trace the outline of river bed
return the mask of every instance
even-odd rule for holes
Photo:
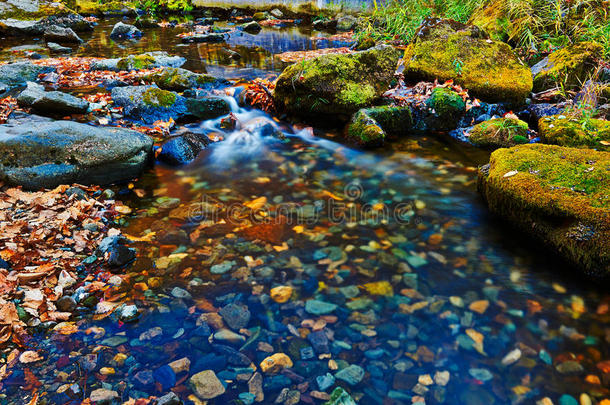
[[[337,385],[345,388],[359,404],[409,404],[414,403],[487,404],[534,403],[546,397],[559,404],[576,404],[582,393],[599,403],[608,396],[610,377],[610,295],[597,285],[579,281],[581,276],[529,238],[490,216],[476,191],[477,166],[487,162],[489,154],[437,133],[407,138],[380,151],[360,151],[341,144],[338,132],[282,122],[260,111],[241,108],[231,99],[232,111],[238,122],[236,130],[222,130],[220,119],[187,125],[188,131],[220,134],[225,140],[210,145],[193,164],[177,169],[157,164],[129,187],[118,188],[118,197],[134,210],[125,220],[122,232],[137,239],[138,258],[122,281],[103,294],[109,308],[134,304],[141,310],[138,321],[126,323],[93,312],[96,302],[83,305],[74,331],[41,332],[29,343],[42,352],[44,360],[14,373],[4,382],[1,403],[29,403],[37,391],[41,403],[79,403],[100,387],[119,392],[122,400],[162,396],[172,390],[187,403],[196,403],[189,377],[210,369],[226,384],[226,392],[209,403],[250,403],[264,394],[263,403],[320,403]],[[226,44],[180,44],[180,28],[147,29],[142,40],[116,43],[108,38],[113,21],[103,21],[73,56],[116,57],[161,49],[187,58],[185,68],[237,80],[275,77],[285,65],[273,57],[277,53],[346,45],[340,42],[311,39],[322,35],[308,27],[266,28],[258,35],[232,34]],[[294,366],[276,374],[264,373],[260,388],[253,380],[261,362],[273,353],[286,353]],[[243,55],[239,61],[226,60],[221,51],[225,46]],[[292,293],[286,302],[269,294],[279,286]],[[42,384],[31,390],[23,390],[32,372]],[[187,358],[189,366],[176,369],[167,364]],[[268,125],[284,133],[281,137],[269,135]],[[88,283],[102,276],[91,274]],[[21,44],[4,43],[7,49]]]

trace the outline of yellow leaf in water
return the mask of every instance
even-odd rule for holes
[[[483,355],[486,355],[483,344],[484,336],[479,332],[473,329],[466,329],[466,334],[475,342],[474,347],[476,351]]]
[[[343,201],[343,198],[336,195],[330,192],[330,191],[325,190],[324,189],[323,194],[330,197],[334,199],[334,200]]]
[[[156,232],[151,232],[142,237],[132,236],[133,235],[124,234],[125,237],[132,241],[137,242],[151,242],[154,237],[156,236]]]
[[[245,206],[253,210],[258,210],[262,208],[267,202],[267,198],[265,197],[261,197],[254,200],[244,203]]]
[[[520,385],[512,388],[512,389],[515,394],[520,396],[523,395],[527,394],[531,389],[525,386],[521,385]]]
[[[394,294],[392,285],[386,281],[378,281],[380,282],[375,282],[364,284],[364,288],[368,293],[372,295],[389,296],[393,296]]]
[[[63,335],[70,335],[77,332],[78,328],[74,322],[63,322],[58,324],[52,329],[56,332]]]
[[[303,233],[305,228],[301,225],[298,225],[292,228],[294,232],[298,234]]]
[[[129,214],[133,211],[128,206],[122,205],[116,205],[115,208],[116,211],[122,214]]]
[[[254,182],[259,184],[263,184],[271,182],[271,179],[267,177],[257,177],[254,181]]]
[[[572,296],[572,301],[571,305],[572,309],[574,312],[573,316],[576,318],[578,317],[586,311],[586,309],[584,301],[581,297],[577,296]]]

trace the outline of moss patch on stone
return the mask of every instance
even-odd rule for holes
[[[360,109],[368,106],[378,97],[389,88],[395,72],[400,52],[389,46],[372,48],[367,51],[350,54],[331,54],[300,62],[287,67],[277,80],[274,96],[276,104],[279,108],[301,116],[315,116],[319,114],[352,114]]]
[[[456,92],[448,88],[442,87],[437,87],[432,92],[430,98],[426,102],[426,106],[434,113],[432,118],[435,122],[434,128],[441,130],[447,130],[456,128],[457,123],[466,110],[466,104],[462,97]]]
[[[607,277],[610,273],[610,153],[591,150],[569,148],[551,145],[533,144],[498,150],[491,155],[490,165],[482,167],[479,173],[479,189],[489,206],[490,210],[538,237],[588,274]]]
[[[117,64],[118,69],[125,71],[146,69],[154,67],[156,62],[154,57],[145,53],[140,55],[131,55],[125,58],[120,59]]]
[[[360,145],[368,147],[374,147],[383,144],[387,136],[398,136],[403,134],[410,130],[413,126],[413,120],[410,107],[383,106],[359,110],[354,116],[347,130],[348,137]]]
[[[418,32],[415,42],[408,46],[404,54],[405,77],[412,80],[443,81],[451,79],[469,90],[470,94],[486,101],[522,104],[532,91],[532,75],[530,70],[516,55],[510,46],[504,43],[488,39],[483,31],[474,26],[469,26],[448,20],[428,19]]]
[[[528,142],[528,124],[518,119],[510,118],[497,118],[480,123],[474,126],[470,133],[469,139],[471,143],[482,148],[495,149],[503,147],[509,147]]]
[[[162,89],[177,91],[182,91],[190,88],[203,86],[216,83],[217,79],[211,76],[202,74],[198,74],[185,69],[166,67],[160,71],[146,76],[144,79],[152,82]]]
[[[602,151],[610,151],[610,122],[605,120],[595,119],[572,118],[562,115],[542,117],[539,121],[539,133],[541,140],[545,143],[578,148],[590,148]]]
[[[176,101],[177,95],[173,92],[160,89],[152,87],[154,88],[147,89],[142,95],[142,99],[145,104],[149,106],[156,107],[170,107],[174,105]]]
[[[553,53],[532,68],[534,76],[534,91],[542,91],[560,85],[567,89],[577,88],[588,79],[588,75],[594,70],[597,64],[597,59],[601,57],[603,50],[602,46],[595,42],[582,42],[561,49]]]
[[[135,9],[134,2],[130,1],[103,1],[103,2],[92,0],[76,0],[75,4],[75,8],[78,12],[86,14],[100,14],[111,11],[122,10],[126,8]]]

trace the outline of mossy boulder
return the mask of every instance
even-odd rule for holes
[[[587,81],[588,77],[596,67],[599,59],[603,53],[603,49],[601,45],[595,42],[581,42],[561,49],[553,53],[532,67],[531,70],[534,77],[534,84],[533,89],[537,92],[552,88],[560,85],[567,89],[578,88]]]
[[[407,47],[404,57],[405,68],[404,73],[406,78],[413,81],[425,80],[430,81],[438,80],[442,82],[450,79],[466,88],[471,95],[490,102],[505,102],[517,105],[522,104],[532,91],[532,75],[530,70],[517,56],[511,47],[505,43],[489,39],[487,34],[480,28],[459,23],[454,21],[430,18],[426,20],[416,35],[414,42]]]
[[[158,51],[156,52],[149,52],[138,55],[133,55],[123,58],[102,59],[96,60],[91,63],[90,70],[125,71],[138,70],[165,67],[180,68],[186,61],[185,57],[177,56],[171,56],[166,52]]]
[[[509,149],[499,149],[492,154],[489,165],[483,166],[479,172],[479,189],[491,211],[540,239],[575,266],[589,275],[605,277],[610,276],[610,153],[584,149],[569,148],[551,145],[533,144],[517,146]]]
[[[413,125],[413,120],[411,114],[411,110],[408,106],[404,107],[390,106],[382,106],[362,109],[355,114],[350,123],[347,130],[348,137],[355,142],[362,146],[369,147],[381,146],[384,142],[387,136],[398,136],[404,134],[410,130]]]
[[[114,102],[117,106],[123,107],[123,111],[126,117],[149,124],[159,120],[167,121],[171,119],[175,120],[191,118],[204,119],[213,119],[230,113],[230,107],[226,101],[217,97],[208,97],[201,99],[194,99],[186,98],[174,92],[161,89],[155,86],[127,86],[113,88],[111,95]]]
[[[307,117],[318,117],[322,115],[333,115],[340,114],[351,115],[360,109],[370,106],[373,102],[387,90],[394,77],[398,61],[400,57],[400,52],[391,46],[382,45],[366,51],[349,54],[329,54],[288,66],[278,78],[274,94],[274,99],[277,107],[295,115]]]
[[[119,70],[126,71],[136,70],[149,69],[155,67],[155,58],[150,55],[143,54],[141,55],[131,55],[125,58],[120,59],[117,63],[117,67]]]
[[[579,148],[589,148],[604,151],[610,151],[610,122],[605,120],[597,119],[572,118],[565,115],[555,115],[541,118],[538,123],[539,127],[539,134],[541,139],[544,143]]]
[[[166,90],[183,91],[186,89],[212,87],[222,82],[211,76],[203,74],[198,74],[188,70],[180,68],[171,68],[167,67],[158,72],[145,76],[145,80],[155,83],[159,87]]]
[[[184,115],[187,110],[185,99],[173,92],[160,89],[155,86],[128,86],[114,88],[111,94],[113,102],[118,106],[122,107],[124,115],[129,118],[143,121],[144,123],[151,124],[158,120],[168,121],[170,118],[175,120]]]
[[[528,143],[528,123],[515,118],[496,118],[475,125],[470,132],[469,137],[470,142],[477,146],[484,148],[491,149],[503,148]]]
[[[254,21],[261,21],[265,20],[269,18],[269,13],[267,12],[257,12],[253,14],[253,17]]]
[[[426,128],[437,130],[450,130],[455,129],[459,121],[466,111],[466,104],[462,96],[456,92],[448,88],[442,87],[438,87],[433,90],[431,95],[426,102],[426,106],[429,110],[429,115],[425,117],[426,124]]]

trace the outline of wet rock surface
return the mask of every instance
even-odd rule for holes
[[[317,114],[352,114],[360,109],[368,106],[387,89],[394,75],[399,57],[397,50],[386,45],[363,52],[345,55],[325,55],[293,65],[285,69],[278,79],[275,90],[274,98],[277,105],[291,114],[309,116]]]
[[[1,164],[1,176],[10,183],[23,186],[28,189],[51,188],[65,183],[105,184],[132,179],[141,172],[148,161],[152,148],[152,140],[144,135],[133,131],[116,128],[99,128],[67,121],[42,122],[35,125],[14,125],[8,124],[0,126],[0,146],[3,156]]]

